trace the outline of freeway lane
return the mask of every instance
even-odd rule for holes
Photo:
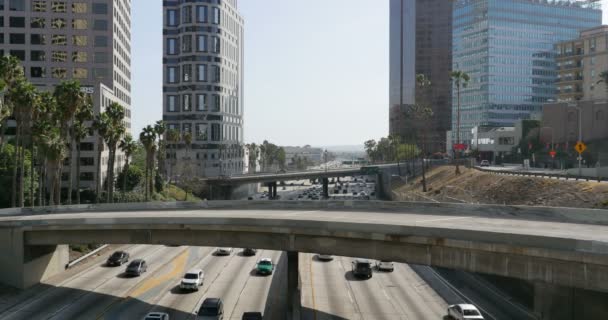
[[[334,261],[319,261],[314,254],[300,254],[300,273],[302,280],[302,304],[304,309],[303,320],[338,320],[342,319],[367,320],[385,319],[390,320],[434,320],[441,319],[445,314],[446,303],[423,281],[406,265],[395,264],[395,272],[379,272],[375,269],[371,280],[359,280],[353,277],[350,271],[352,258],[340,257],[334,257]]]

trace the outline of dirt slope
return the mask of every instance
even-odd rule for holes
[[[421,178],[412,183],[398,187],[393,192],[395,199],[405,201],[428,201],[482,203],[491,204],[534,205],[547,206],[597,208],[608,208],[608,183],[564,181],[553,180],[542,178],[505,176],[482,172],[472,169],[461,168],[462,174],[456,177],[454,167],[441,167],[428,172],[427,179],[428,192],[422,193]]]

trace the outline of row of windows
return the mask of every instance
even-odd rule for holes
[[[88,56],[88,52],[76,51],[71,52],[71,57],[68,51],[51,51],[50,56],[50,61],[55,62],[68,62],[68,58],[72,62],[80,63],[84,63],[89,62]],[[35,62],[46,62],[49,58],[46,51],[30,50],[30,61]],[[26,56],[26,50],[10,50],[9,54],[16,57],[22,61],[27,61]],[[93,63],[104,63],[107,59],[107,53],[103,52],[99,52],[94,54]]]
[[[193,6],[187,6],[182,8],[181,22],[182,24],[199,23],[209,23],[209,13],[208,6],[199,5],[195,8],[193,12]],[[177,27],[180,23],[179,10],[175,9],[170,9],[166,11],[166,26]],[[219,25],[221,21],[220,8],[216,7],[212,7],[211,23]],[[195,16],[193,21],[193,13],[195,13],[194,16]]]
[[[205,64],[197,64],[196,67],[196,82],[208,82],[208,66]],[[167,83],[172,84],[180,82],[179,71],[180,67],[167,67],[166,79]],[[193,78],[194,74],[192,69],[192,65],[183,65],[182,68],[182,77],[181,82],[191,82]],[[211,81],[217,83],[221,82],[221,68],[217,65],[210,65],[211,77]]]
[[[179,54],[179,42],[178,38],[168,38],[166,42],[166,51],[167,55],[175,55]],[[196,35],[196,52],[208,52],[208,35]],[[192,52],[193,48],[193,40],[192,35],[183,35],[181,41],[181,52],[186,53]],[[213,53],[220,54],[221,50],[221,43],[220,38],[216,36],[211,36],[211,50]]]
[[[51,29],[67,29],[69,19],[62,18],[53,18],[49,20]],[[89,20],[85,19],[71,19],[71,25],[73,30],[89,30]],[[9,17],[9,28],[26,28],[26,17]],[[92,30],[97,31],[108,31],[108,20],[95,19],[93,22]],[[32,17],[30,20],[30,24],[32,28],[46,28],[46,18],[36,17]],[[4,27],[4,17],[0,17],[0,27]]]
[[[50,35],[50,44],[47,35],[43,34],[30,34],[30,45],[45,45],[49,44],[57,46],[68,46],[68,38],[73,46],[85,47],[89,46],[89,37],[85,35],[72,35],[70,38],[66,35],[54,34],[56,35]],[[9,44],[19,44],[26,45],[26,34],[20,33],[9,33]],[[94,36],[93,47],[107,47],[108,43],[108,39],[107,36]],[[4,33],[0,33],[0,44],[4,43]]]
[[[238,126],[229,125],[214,123],[210,124],[206,123],[182,123],[181,128],[179,124],[173,124],[169,123],[167,126],[169,130],[174,130],[179,131],[183,134],[187,133],[192,134],[195,141],[203,142],[206,141],[214,141],[231,140],[236,141],[241,140],[241,135],[242,129]],[[221,158],[226,159],[236,158],[242,155],[242,151],[235,150],[234,152],[226,151]],[[194,126],[194,132],[191,130]]]
[[[8,10],[20,12],[23,11],[44,12],[63,13],[68,13],[68,5],[67,1],[32,0],[31,3],[31,9],[27,10],[27,5],[30,1],[22,0],[9,0]],[[88,3],[82,2],[74,2],[71,6],[71,13],[80,14],[85,14],[89,12],[89,8]],[[107,14],[108,10],[107,3],[99,2],[93,2],[91,12],[94,14]],[[4,0],[0,1],[0,10],[4,10]]]
[[[220,95],[215,94],[211,96],[211,104],[209,107],[208,94],[196,94],[194,95],[197,100],[193,101],[193,95],[189,94],[184,94],[180,96],[176,95],[167,95],[166,112],[189,112],[193,111],[193,104],[196,104],[195,109],[201,112],[220,112],[222,99]],[[180,97],[181,99],[181,109],[180,106]]]

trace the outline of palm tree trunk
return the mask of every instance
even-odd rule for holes
[[[46,164],[46,160],[44,160],[40,159],[39,174],[39,187],[38,192],[39,190],[39,197],[38,202],[39,200],[39,206],[41,207],[45,205],[45,193],[46,195],[45,189],[45,185],[46,177],[45,172]]]
[[[34,167],[35,160],[34,162],[35,156],[34,143],[33,139],[30,139],[31,144],[30,145],[31,160],[30,163],[30,205],[31,207],[35,207],[35,195],[34,191],[35,175],[35,165]]]
[[[54,207],[55,203],[55,194],[56,180],[55,182],[56,169],[50,165],[49,164],[50,170],[50,175],[47,175],[49,187],[49,205]]]
[[[67,200],[67,204],[70,205],[72,204],[73,180],[72,167],[73,169],[74,163],[74,139],[70,139],[69,156],[70,162],[68,170],[68,189]]]
[[[107,166],[106,181],[106,202],[111,204],[110,199],[111,177],[111,167],[112,151],[111,146],[108,146],[109,151],[108,156],[109,154]]]
[[[25,173],[25,141],[23,133],[21,136],[21,147],[19,150],[19,167],[20,165],[19,172],[19,199],[18,201],[19,207],[23,208],[25,203],[24,191]]]
[[[457,88],[457,136],[456,138],[457,144],[460,144],[460,85],[458,85]],[[459,158],[459,151],[461,150],[456,150],[455,158],[456,160],[456,169],[455,173],[456,175],[460,175]]]
[[[80,190],[80,181],[81,183],[80,174],[81,168],[80,159],[81,155],[80,140],[76,141],[76,153],[77,151],[76,159],[77,163],[76,164],[76,179],[77,183],[76,194],[76,203],[79,204],[81,203]]]
[[[144,186],[145,200],[146,202],[149,201],[149,194],[148,190],[149,184],[148,185],[149,166],[149,153],[148,151],[146,156],[145,171],[145,177]]]
[[[62,187],[61,185],[62,183],[63,161],[59,161],[61,162],[58,162],[56,170],[54,179],[55,181],[55,205],[61,205],[61,191]]]
[[[101,193],[101,160],[102,154],[103,142],[99,137],[98,141],[97,146],[96,177],[96,190],[95,203],[100,203]]]
[[[20,131],[20,127],[18,124],[16,128],[15,146],[13,166],[12,188],[11,195],[11,207],[17,207],[17,191],[18,187],[17,182],[17,176],[19,164],[19,153]]]
[[[126,160],[125,165],[123,169],[123,186],[122,190],[123,194],[123,201],[126,202],[126,194],[127,176],[129,168],[129,161],[128,156],[124,155],[126,156]]]
[[[3,153],[4,149],[5,131],[5,130],[7,126],[7,119],[4,119],[0,125],[0,153]]]

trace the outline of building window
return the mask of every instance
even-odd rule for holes
[[[25,17],[9,17],[9,27],[14,28],[25,28]]]
[[[205,35],[198,35],[197,38],[197,51],[201,52],[205,52],[208,50],[207,43],[207,36]]]
[[[167,82],[170,83],[177,83],[178,76],[178,72],[177,67],[168,67],[167,70]]]
[[[184,134],[189,133],[187,134],[192,134],[192,124],[188,123],[184,123],[182,127],[183,133]]]
[[[32,1],[32,11],[37,12],[46,12],[47,8],[47,1],[45,0],[36,0]]]
[[[17,58],[21,61],[25,61],[25,51],[23,50],[10,50],[8,54]]]
[[[94,173],[92,172],[81,172],[80,175],[80,181],[94,181]]]
[[[80,150],[83,151],[94,151],[94,144],[92,143],[81,143],[80,146]]]
[[[97,47],[107,47],[108,45],[108,40],[107,36],[95,36],[94,41],[94,46]]]
[[[177,10],[167,10],[166,18],[167,20],[167,25],[170,26],[177,26],[178,23],[177,18]]]
[[[97,63],[108,63],[109,61],[108,54],[104,52],[95,52],[94,55],[94,62]]]
[[[93,75],[95,79],[100,79],[107,78],[108,76],[108,70],[104,68],[94,68],[93,71]]]
[[[31,20],[31,28],[45,28],[45,18],[39,17],[32,17]]]
[[[167,96],[167,111],[170,112],[177,112],[177,96],[169,95],[171,96]]]
[[[73,71],[73,78],[78,79],[87,79],[88,77],[88,69],[84,68],[74,68]]]
[[[80,165],[83,166],[94,166],[94,158],[92,157],[81,157],[80,160]],[[82,152],[82,147],[81,150]]]
[[[207,80],[207,65],[203,64],[199,65],[197,65],[197,81],[202,82],[206,82]]]
[[[192,36],[190,35],[184,35],[182,38],[182,52],[187,53],[191,52],[192,50]]]
[[[216,65],[213,65],[211,71],[212,69],[212,81],[218,83],[221,81],[221,74],[220,67]]]
[[[186,111],[187,112],[192,111],[191,96],[190,94],[186,94],[182,95],[182,103],[183,101],[182,111]]]
[[[52,54],[52,62],[66,62],[67,60],[67,52],[63,51],[53,51]]]
[[[72,12],[74,13],[83,14],[87,13],[88,9],[88,7],[87,3],[77,2],[79,3],[73,3],[72,6]]]
[[[219,37],[215,37],[215,36],[211,39],[213,39],[213,52],[219,54],[220,52],[220,41]]]
[[[597,111],[596,114],[596,121],[599,121],[604,120],[604,112],[602,111]]]
[[[46,76],[46,72],[44,67],[31,67],[30,72],[32,78],[45,78]]]
[[[220,24],[220,9],[217,7],[213,7],[213,24]]]
[[[11,33],[9,36],[9,40],[10,44],[25,44],[25,34],[20,34],[22,33],[16,34]]]
[[[46,36],[41,34],[31,34],[30,37],[30,44],[35,45],[45,45],[46,43]]]
[[[192,23],[192,7],[190,6],[186,6],[182,8],[182,23]]]
[[[108,21],[106,20],[94,20],[94,23],[93,30],[100,31],[107,31],[108,29]]]
[[[67,8],[66,3],[65,1],[52,1],[51,8],[52,12],[57,13],[65,13],[67,12]]]
[[[197,111],[206,111],[207,109],[207,95],[205,94],[198,94],[197,97]]]
[[[88,20],[84,19],[73,19],[72,22],[72,28],[76,30],[87,30],[88,28]]]
[[[88,57],[87,52],[77,51],[76,51],[72,53],[72,61],[75,62],[82,63],[86,63],[88,59],[87,59]]]
[[[202,23],[206,23],[208,20],[208,7],[206,6],[197,6],[197,22]]]
[[[34,50],[30,52],[30,60],[36,62],[42,62],[46,60],[45,57],[45,51],[34,51]]]
[[[167,54],[170,55],[174,55],[178,53],[177,50],[177,39],[173,38],[168,38],[167,41]]]
[[[10,0],[9,3],[9,10],[12,11],[25,11],[25,0]]]
[[[190,82],[192,79],[192,66],[190,65],[184,65],[183,64],[182,69],[183,82]]]
[[[87,46],[88,41],[88,37],[86,36],[80,35],[76,35],[72,37],[73,42],[72,40],[74,46],[80,46],[82,47]]]
[[[66,68],[52,68],[52,77],[58,79],[65,79],[67,75],[67,71]]]
[[[208,128],[207,124],[199,123],[197,124],[196,125],[196,134],[195,139],[198,141],[204,141],[208,140]]]
[[[66,20],[62,18],[53,18],[51,21],[51,27],[54,29],[64,29],[66,26]]]
[[[64,35],[52,35],[52,44],[55,45],[62,46],[66,46],[67,44],[67,37]]]
[[[93,3],[92,8],[92,13],[95,14],[108,14],[108,7],[107,3]]]
[[[215,112],[219,112],[220,110],[221,97],[220,96],[216,94],[217,95],[213,95],[213,102],[212,100],[213,106],[212,111]]]
[[[214,141],[220,141],[221,139],[221,137],[220,124],[211,124],[211,140]]]

